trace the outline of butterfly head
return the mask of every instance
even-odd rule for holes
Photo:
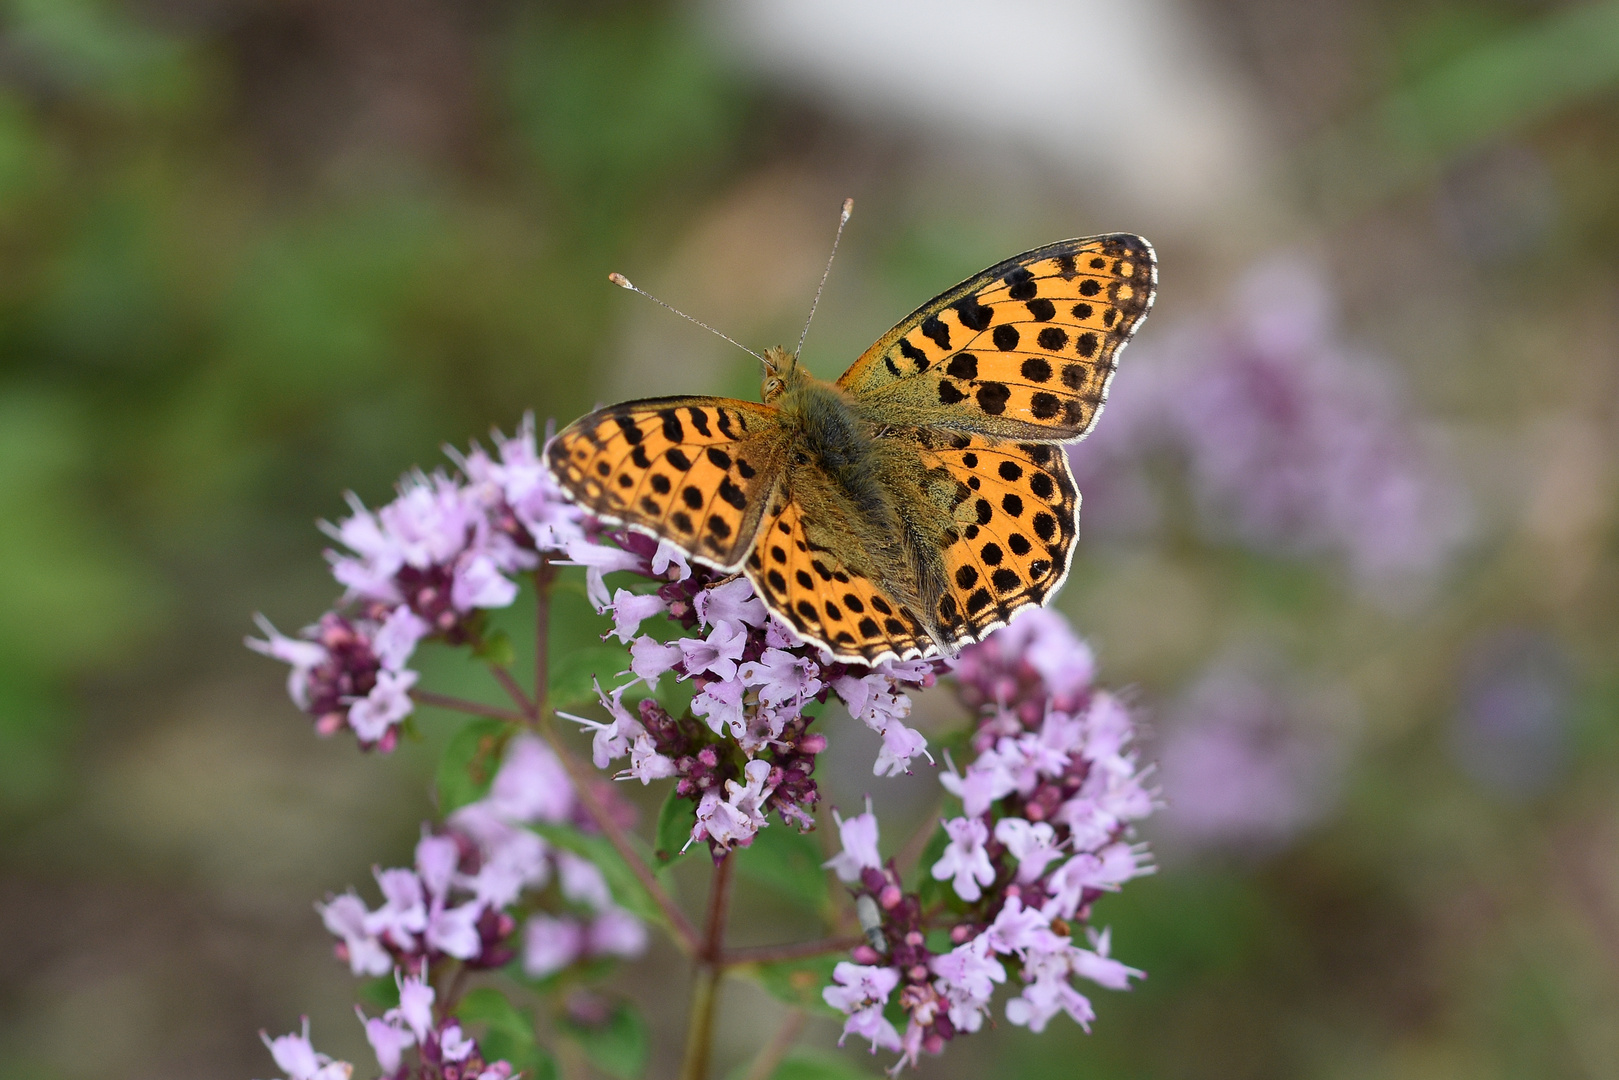
[[[797,363],[797,356],[779,345],[766,349],[763,357],[764,367],[764,378],[762,384],[762,400],[766,403],[772,403],[803,377]]]

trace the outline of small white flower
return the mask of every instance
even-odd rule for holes
[[[982,887],[993,883],[995,874],[984,847],[989,835],[986,825],[978,818],[959,817],[943,823],[950,840],[943,855],[931,868],[931,875],[936,880],[953,879],[953,888],[960,897],[969,902],[977,901],[982,894]]]
[[[868,796],[865,813],[844,820],[834,808],[833,815],[839,830],[842,851],[822,865],[833,870],[843,882],[852,883],[860,879],[863,868],[881,869],[882,863],[878,848],[879,827],[877,819],[871,808],[871,801]]]

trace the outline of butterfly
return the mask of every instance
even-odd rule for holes
[[[1102,409],[1120,354],[1153,304],[1157,281],[1155,253],[1141,236],[1112,234],[1059,241],[997,263],[927,302],[878,340],[833,384],[814,378],[785,347],[765,350],[761,403],[707,396],[652,397],[603,408],[572,423],[547,443],[547,465],[563,492],[602,521],[666,540],[703,565],[746,575],[765,604],[803,640],[821,646],[841,661],[866,664],[952,654],[1006,623],[1021,609],[1049,602],[1069,574],[1080,500],[1063,446],[1090,433]]]

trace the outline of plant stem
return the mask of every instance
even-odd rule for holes
[[[751,963],[771,963],[802,959],[851,950],[865,939],[855,936],[841,936],[789,944],[745,947],[724,951],[720,964],[726,968]]]
[[[410,693],[411,698],[419,703],[474,715],[495,718],[518,724],[525,724],[529,719],[523,714],[512,710],[424,690],[412,689]]]
[[[457,968],[448,985],[440,996],[438,1005],[441,1016],[447,1016],[452,1014],[465,987],[465,983],[470,972],[465,963],[459,963]]]
[[[769,1043],[758,1052],[744,1076],[744,1080],[768,1080],[782,1060],[803,1032],[808,1020],[808,1013],[800,1009],[792,1009],[786,1016]]]
[[[539,732],[563,764],[585,809],[661,910],[683,951],[694,955],[703,948],[696,929],[663,887],[654,873],[630,844],[623,829],[597,798],[592,784],[598,777],[561,743],[547,715]]]
[[[537,722],[540,714],[536,705],[522,689],[507,669],[503,665],[489,664],[490,671],[517,705],[528,722],[532,724]]]
[[[728,851],[716,864],[711,884],[703,941],[697,956],[686,1048],[679,1080],[707,1080],[718,991],[723,977],[722,957],[724,932],[729,906],[733,865],[732,855]]]

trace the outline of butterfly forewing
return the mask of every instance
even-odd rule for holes
[[[783,491],[774,495],[760,525],[755,546],[742,569],[769,607],[802,637],[827,647],[839,660],[875,663],[885,658],[904,659],[930,652],[931,642],[926,633],[890,594],[870,578],[848,568],[830,548],[816,545],[806,533],[801,506]]]
[[[898,422],[976,432],[1013,439],[1072,440],[1087,435],[1100,411],[1121,350],[1151,307],[1156,289],[1156,257],[1146,240],[1127,233],[1063,241],[1024,253],[984,271],[924,305],[867,350],[838,382],[869,408],[886,412]]]
[[[775,409],[756,403],[708,397],[673,397],[627,402],[587,415],[560,432],[547,447],[548,465],[560,484],[573,499],[607,522],[627,525],[667,539],[711,565],[734,570],[745,559],[769,490],[780,472],[780,431]]]
[[[1023,607],[1043,604],[1066,580],[1077,530],[1079,497],[1063,447],[1049,444],[1012,443],[979,436],[923,434],[924,459],[950,473],[959,482],[955,534],[943,551],[948,590],[939,602],[938,622],[945,637],[957,645],[979,640]]]

